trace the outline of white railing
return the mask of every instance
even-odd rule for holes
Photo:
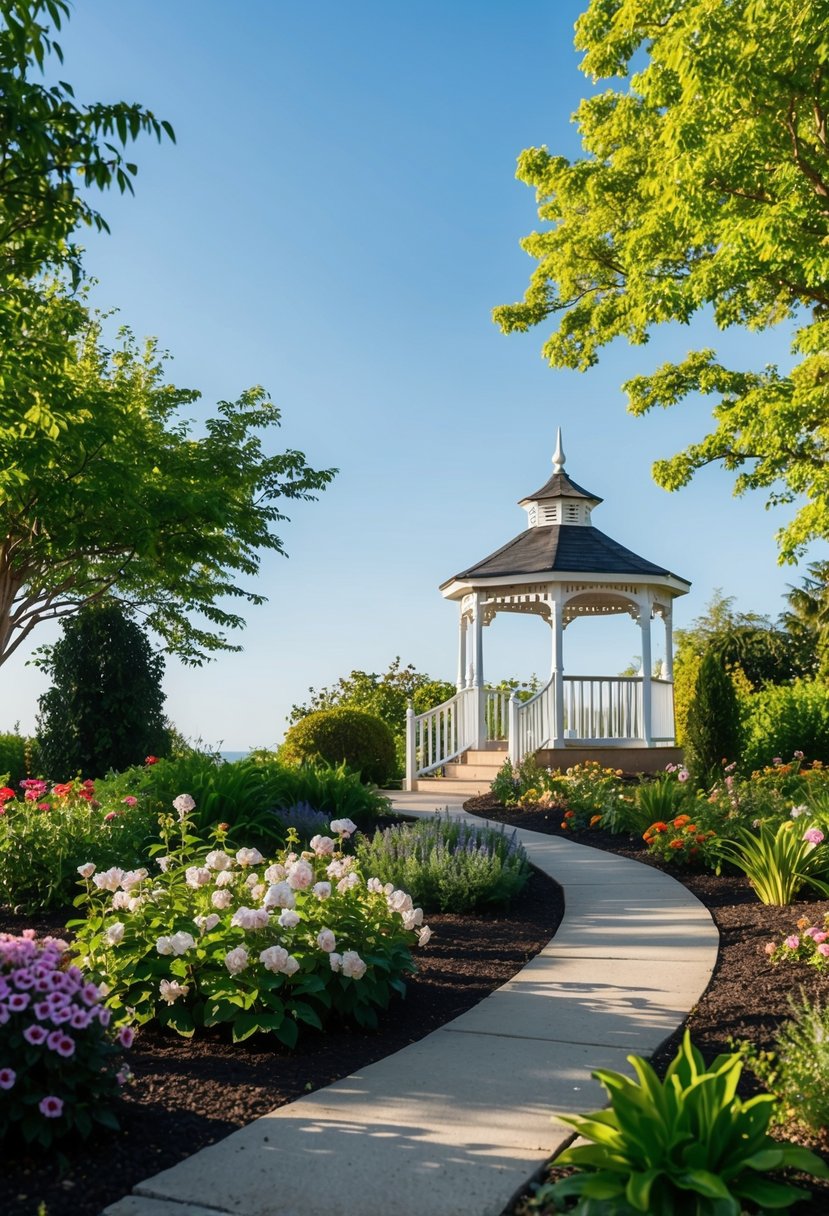
[[[563,738],[595,741],[640,740],[645,738],[644,726],[642,677],[592,677],[564,676],[564,707]]]
[[[455,758],[476,742],[478,734],[478,690],[473,688],[462,689],[447,701],[417,716],[410,706],[407,712],[406,731],[406,785],[410,790],[416,778],[434,771]]]
[[[504,690],[487,688],[486,692],[484,713],[485,721],[485,740],[502,741],[508,739],[510,693]]]
[[[509,757],[513,764],[518,763],[525,756],[545,746],[553,737],[555,733],[554,724],[555,720],[554,687],[552,678],[541,690],[528,700],[520,702],[514,697],[510,704],[510,724],[508,750]]]
[[[673,743],[675,739],[674,700],[673,691],[674,687],[672,682],[658,679],[651,679],[652,703],[651,707],[652,719],[652,738],[654,742]]]

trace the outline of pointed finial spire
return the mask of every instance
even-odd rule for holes
[[[552,460],[554,469],[554,473],[560,473],[563,471],[566,458],[562,446],[561,430],[560,426],[557,430],[556,450],[553,455]]]

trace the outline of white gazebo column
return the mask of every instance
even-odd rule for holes
[[[475,737],[474,746],[481,749],[486,741],[485,702],[485,695],[483,669],[483,610],[484,594],[476,591],[475,597],[473,623],[474,621],[473,644],[473,674],[472,685],[475,691]]]
[[[665,633],[665,650],[664,677],[666,681],[673,682],[673,658],[672,635],[672,607],[666,607],[663,611],[663,621]]]
[[[459,647],[457,681],[457,688],[458,692],[462,691],[466,685],[467,675],[467,660],[466,656],[467,646],[467,628],[468,620],[462,604],[461,607],[459,625]]]
[[[640,598],[640,613],[639,620],[641,631],[643,736],[646,747],[653,747],[652,716],[652,690],[651,683],[652,661],[651,632],[651,618],[652,606],[650,594],[646,593]]]
[[[552,667],[551,674],[553,686],[552,702],[554,713],[554,720],[551,724],[552,747],[557,748],[564,747],[564,677],[563,654],[563,603],[560,589],[554,586],[550,595],[550,619],[552,638]]]

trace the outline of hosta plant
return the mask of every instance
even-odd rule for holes
[[[583,1216],[739,1216],[747,1203],[780,1212],[809,1194],[803,1189],[767,1176],[777,1170],[792,1169],[826,1179],[829,1167],[810,1150],[773,1139],[767,1132],[776,1099],[766,1092],[744,1101],[735,1094],[744,1063],[739,1053],[718,1056],[708,1068],[687,1034],[662,1083],[646,1060],[629,1056],[637,1080],[603,1069],[592,1074],[608,1091],[610,1107],[584,1116],[559,1116],[590,1143],[569,1148],[554,1163],[575,1166],[583,1171],[541,1188],[536,1198]],[[571,1209],[563,1206],[572,1198],[577,1204]]]
[[[378,1009],[386,1009],[393,994],[405,992],[403,977],[415,969],[410,949],[429,940],[430,932],[408,894],[362,874],[353,856],[345,856],[339,844],[356,830],[350,819],[331,821],[332,836],[315,835],[308,850],[294,851],[295,838],[268,861],[255,847],[226,851],[226,825],[219,825],[206,845],[191,830],[192,797],[182,794],[173,801],[179,817],[164,816],[161,825],[162,844],[150,866],[128,871],[116,866],[99,873],[91,863],[79,868],[86,887],[75,903],[87,910],[86,920],[69,923],[76,931],[75,951],[82,962],[108,989],[107,1001],[117,1021],[144,1023],[154,1020],[188,1037],[201,1027],[229,1024],[235,1041],[269,1031],[290,1047],[296,1043],[301,1023],[320,1028],[329,1016],[350,1018],[364,1026],[376,1026]]]
[[[87,1138],[97,1127],[118,1128],[113,1108],[120,1088],[129,1076],[121,1054],[133,1042],[131,1028],[109,1029],[110,1012],[102,1003],[99,988],[76,966],[70,964],[65,941],[49,938],[37,940],[33,930],[26,930],[20,938],[0,933],[0,1142],[19,1134],[25,1142],[47,1146],[71,1132]]]
[[[762,822],[755,833],[737,829],[734,840],[722,840],[717,847],[718,854],[744,872],[762,903],[781,906],[791,903],[805,885],[829,897],[829,883],[823,880],[829,870],[829,853],[824,846],[825,835],[817,826],[804,826],[802,820],[789,819],[775,828]]]

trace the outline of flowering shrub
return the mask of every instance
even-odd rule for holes
[[[228,852],[225,825],[219,825],[206,846],[191,832],[192,797],[182,794],[173,801],[179,817],[164,816],[160,822],[163,844],[150,851],[158,856],[151,875],[145,867],[129,871],[117,866],[100,873],[91,862],[79,868],[87,889],[75,902],[87,908],[87,921],[70,922],[77,930],[75,952],[96,978],[108,986],[107,1002],[118,1021],[158,1022],[188,1036],[201,1027],[230,1024],[235,1042],[259,1032],[272,1033],[290,1047],[296,1043],[301,1022],[319,1028],[330,1014],[351,1017],[363,1026],[376,1026],[376,1008],[386,1008],[393,993],[404,993],[403,975],[415,969],[410,948],[427,942],[431,933],[408,894],[372,877],[366,883],[354,858],[343,855],[341,843],[356,831],[350,819],[333,820],[331,836],[315,835],[308,851],[293,852],[294,839],[269,862],[255,847]]]
[[[405,888],[425,910],[467,912],[483,906],[506,905],[524,888],[530,873],[526,855],[513,833],[508,836],[503,828],[495,829],[451,819],[447,816],[392,827],[377,832],[371,840],[363,838],[358,845],[356,855],[360,864],[383,881]]]
[[[799,1001],[791,1001],[792,1017],[783,1022],[777,1033],[773,1051],[759,1051],[751,1042],[743,1040],[736,1044],[751,1070],[779,1101],[778,1121],[796,1119],[818,1133],[823,1133],[829,1124],[829,1010],[818,1003],[814,1004],[801,997]]]
[[[88,860],[103,868],[121,859],[127,865],[138,864],[153,833],[154,819],[143,802],[131,794],[108,800],[99,799],[94,782],[81,780],[51,784],[39,779],[25,779],[17,791],[9,787],[0,788],[0,903],[21,907],[25,912],[70,904],[76,891],[77,866]]]
[[[133,1032],[126,1026],[116,1033],[108,1029],[111,1012],[101,1004],[100,991],[77,966],[69,965],[66,942],[50,938],[37,941],[33,930],[26,930],[21,938],[0,933],[0,1139],[19,1131],[25,1140],[47,1146],[72,1130],[89,1137],[96,1124],[111,1128],[118,1127],[112,1106],[120,1086],[129,1076],[121,1061],[121,1051],[131,1045]]]
[[[643,837],[651,854],[672,865],[689,867],[703,865],[714,867],[716,863],[716,833],[712,828],[707,828],[687,814],[682,814],[669,821],[658,821],[650,825]]]
[[[821,971],[829,971],[829,912],[819,924],[810,924],[807,918],[800,918],[796,923],[797,932],[789,933],[780,943],[770,942],[766,944],[765,951],[772,963],[799,963],[809,965]]]
[[[745,873],[762,903],[781,906],[791,903],[803,886],[809,886],[829,897],[829,884],[819,877],[829,871],[829,854],[823,846],[825,834],[814,825],[802,825],[791,817],[775,830],[762,822],[755,833],[737,830],[734,840],[721,840],[717,846],[718,855],[734,864]]]

